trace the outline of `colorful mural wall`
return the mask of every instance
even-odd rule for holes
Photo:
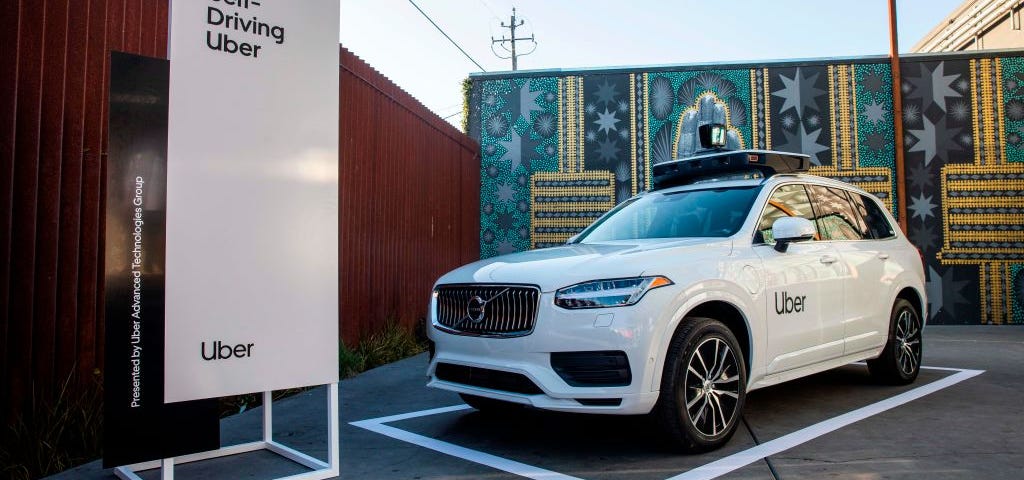
[[[901,62],[904,132],[903,144],[896,146],[891,67],[884,57],[705,68],[684,66],[655,68],[475,75],[470,96],[470,135],[479,139],[481,151],[481,199],[480,250],[483,257],[561,244],[614,205],[649,187],[651,165],[694,152],[692,132],[702,123],[727,123],[730,147],[772,149],[810,154],[813,173],[850,182],[879,197],[896,214],[895,147],[904,149],[908,235],[925,256],[931,322],[945,324],[1024,323],[1024,57],[971,55],[913,56]]]

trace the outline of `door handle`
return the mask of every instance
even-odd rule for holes
[[[879,253],[876,257],[882,260],[886,260],[890,258],[890,255],[887,253]]]
[[[832,255],[825,255],[820,258],[820,262],[824,264],[830,264],[834,263],[838,261],[838,258]]]

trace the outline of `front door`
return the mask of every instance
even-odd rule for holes
[[[775,219],[785,216],[799,216],[814,221],[814,213],[805,187],[796,183],[778,187],[770,197],[759,222],[754,249],[762,259],[765,276],[765,312],[767,335],[767,374],[778,373],[838,357],[843,354],[843,295],[845,271],[838,252],[831,242],[815,240],[790,244],[786,252],[777,252],[773,247],[775,242],[771,235],[771,226]]]

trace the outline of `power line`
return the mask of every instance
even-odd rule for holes
[[[436,23],[412,0],[408,1],[446,38],[468,59],[478,67],[481,71],[486,72],[487,70],[476,61],[457,43]]]
[[[485,0],[479,0],[479,1],[487,10],[491,12],[492,16],[492,18],[496,19],[500,21],[499,17],[496,15],[498,15]]]

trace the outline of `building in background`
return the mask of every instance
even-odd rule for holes
[[[929,323],[939,324],[1024,324],[1024,141],[1024,50],[924,54],[901,58],[902,105],[896,109],[890,60],[879,56],[721,65],[691,65],[474,73],[469,99],[469,132],[481,145],[480,252],[484,257],[561,244],[617,204],[650,187],[652,165],[692,153],[691,133],[699,124],[723,120],[739,147],[804,153],[811,156],[811,173],[852,183],[879,197],[895,213],[904,215],[910,240],[919,248],[926,262]],[[896,149],[903,149],[906,211],[898,212]],[[895,114],[902,111],[904,136],[895,138]]]
[[[911,51],[915,53],[921,53],[992,49],[1011,49],[1024,47],[1024,31],[1022,31],[1021,10],[1024,6],[1024,0],[966,0],[936,26],[923,38],[914,45]]]

